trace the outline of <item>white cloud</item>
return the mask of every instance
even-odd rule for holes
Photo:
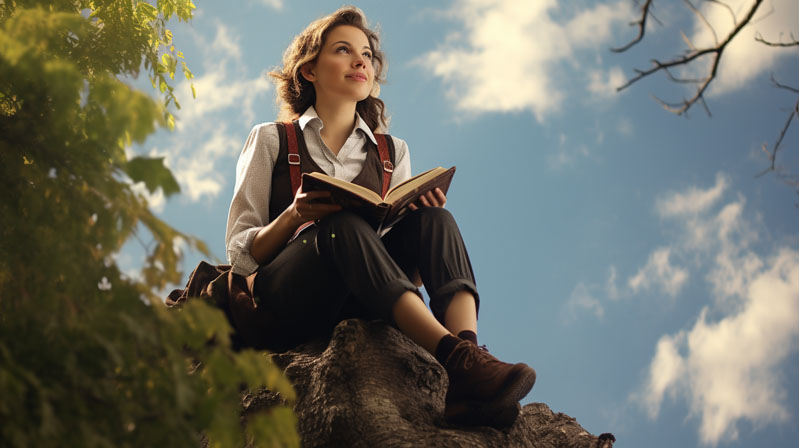
[[[139,195],[146,199],[149,208],[157,213],[163,212],[166,202],[166,198],[164,194],[163,189],[159,188],[153,193],[150,193],[144,182],[138,182],[131,185],[131,189],[134,193]]]
[[[559,169],[575,164],[578,158],[588,157],[590,155],[590,151],[587,145],[583,144],[569,144],[567,134],[561,133],[559,137],[559,142],[557,151],[549,155],[548,160],[548,164],[551,169]]]
[[[750,284],[755,276],[762,268],[763,264],[760,258],[747,249],[757,240],[757,234],[743,218],[744,199],[740,196],[738,200],[724,206],[708,227],[715,230],[715,240],[718,245],[714,268],[709,272],[707,279],[713,286],[714,296],[719,304],[734,303],[735,297],[744,297],[746,285]]]
[[[557,152],[549,156],[548,160],[550,168],[558,169],[567,166],[573,165],[579,157],[587,157],[590,153],[586,144],[580,144],[573,147],[563,145],[559,146]]]
[[[737,422],[745,419],[759,426],[788,421],[790,416],[784,402],[786,395],[780,374],[780,364],[795,351],[799,340],[799,251],[782,249],[774,256],[759,263],[759,268],[742,284],[743,306],[716,321],[708,320],[708,308],[703,309],[691,330],[680,332],[673,336],[664,335],[658,343],[643,396],[644,403],[651,417],[657,417],[665,393],[685,398],[689,402],[692,414],[700,418],[699,434],[703,443],[716,445],[719,441],[734,440],[738,437]],[[753,253],[746,256],[758,258]]]
[[[198,98],[192,99],[190,83],[184,79],[174,89],[182,107],[178,112],[175,131],[165,136],[158,146],[166,149],[165,160],[181,186],[183,197],[193,201],[214,197],[220,193],[229,176],[218,170],[219,162],[226,160],[235,161],[243,143],[243,138],[230,132],[231,122],[240,130],[250,129],[256,119],[256,105],[262,102],[272,87],[263,73],[251,78],[247,76],[240,46],[235,32],[219,22],[212,42],[208,43],[203,35],[194,32],[193,39],[203,51],[203,70],[197,70],[198,76],[193,80]],[[163,210],[163,198],[156,197],[155,211]]]
[[[634,129],[632,124],[630,120],[626,118],[621,118],[618,122],[617,126],[617,130],[621,136],[630,137],[634,134]]]
[[[594,315],[596,318],[601,319],[604,317],[604,310],[599,300],[589,292],[589,288],[585,284],[581,282],[573,290],[567,302],[568,314],[568,318],[574,318],[583,312],[588,312]]]
[[[656,204],[656,209],[659,214],[664,217],[678,217],[688,215],[694,215],[706,211],[719,200],[726,189],[729,181],[727,177],[721,173],[716,174],[716,184],[712,188],[705,190],[694,187],[688,189],[683,193],[674,193],[664,198],[658,200]]]
[[[713,445],[738,438],[739,423],[746,421],[757,427],[789,420],[780,365],[796,350],[799,339],[799,251],[787,248],[776,249],[770,256],[760,255],[753,250],[758,235],[745,213],[745,199],[740,195],[726,204],[720,202],[730,182],[727,176],[719,173],[714,186],[704,189],[693,187],[682,192],[670,194],[657,202],[657,213],[671,219],[682,230],[670,250],[655,250],[643,271],[658,271],[648,266],[669,266],[668,258],[672,250],[695,260],[697,269],[706,268],[706,279],[712,300],[704,307],[689,329],[662,336],[657,344],[646,381],[636,398],[652,418],[657,418],[665,397],[686,400],[691,415],[699,420],[699,436],[703,443]],[[636,276],[630,280],[630,287],[635,290],[635,283],[646,284]],[[665,267],[662,272],[667,279],[669,268]]]
[[[668,391],[673,398],[675,394],[671,386],[679,381],[684,375],[685,363],[678,351],[678,347],[686,337],[683,331],[673,336],[665,335],[661,337],[657,344],[654,358],[650,364],[648,381],[644,392],[639,398],[646,409],[649,416],[654,419],[658,416],[663,397]]]
[[[566,22],[560,23],[552,17],[559,10],[556,0],[543,0],[532,2],[520,2],[512,0],[457,0],[449,15],[463,25],[463,30],[450,34],[444,44],[420,58],[419,62],[447,84],[449,97],[454,100],[456,108],[476,113],[487,112],[505,112],[530,110],[540,122],[545,115],[559,109],[566,95],[565,89],[561,88],[563,62],[569,62],[579,65],[574,52],[605,46],[616,22],[626,22],[633,15],[628,1],[619,1],[613,4],[600,4],[579,13]]]
[[[687,270],[672,265],[670,261],[671,251],[669,247],[656,249],[650,256],[646,265],[639,270],[637,274],[628,280],[628,285],[635,294],[642,290],[648,290],[657,287],[665,293],[675,298],[688,279],[689,275]]]
[[[617,273],[616,268],[613,264],[609,269],[609,273],[608,278],[606,282],[606,291],[607,295],[610,300],[617,300],[621,297],[616,284]]]
[[[283,0],[257,0],[257,2],[266,6],[274,9],[279,11],[283,9],[284,3],[283,5]]]
[[[631,10],[627,2],[617,2],[614,4],[597,4],[593,9],[581,11],[565,25],[571,42],[576,47],[588,46],[603,47],[605,42],[609,41],[613,37],[611,32],[616,25],[628,22],[631,16]]]
[[[616,89],[625,83],[626,77],[621,68],[616,66],[606,71],[602,70],[591,70],[588,74],[588,91],[597,98],[602,99],[607,99],[617,94]]]
[[[673,266],[672,257],[690,261],[692,271],[703,272],[707,286],[708,302],[686,328],[660,337],[648,367],[646,381],[630,396],[653,419],[657,419],[665,400],[684,401],[689,407],[688,417],[698,420],[698,434],[702,443],[712,445],[737,439],[741,424],[748,423],[753,428],[790,422],[793,417],[788,406],[783,364],[799,350],[799,250],[787,247],[776,248],[765,254],[756,252],[758,237],[753,221],[745,212],[746,199],[740,194],[725,203],[723,197],[730,184],[728,176],[719,172],[714,185],[707,188],[691,187],[676,193],[671,193],[657,201],[656,211],[677,229],[675,240],[651,253],[645,266],[629,279],[624,290],[616,289],[617,267],[611,266],[604,290],[607,298],[591,293],[601,290],[601,286],[579,282],[566,304],[571,316],[587,311],[599,317],[604,316],[608,300],[615,301],[641,290],[657,288],[673,296],[678,295],[688,280],[688,270]]]
[[[778,42],[786,37],[792,32],[794,36],[799,35],[799,3],[795,0],[767,0],[760,7],[750,24],[741,30],[734,40],[724,51],[720,65],[717,78],[711,86],[710,95],[730,92],[745,86],[750,81],[772,71],[780,58],[789,58],[794,56],[795,52],[789,49],[769,47],[754,40],[757,32],[767,40]],[[753,0],[727,0],[726,2],[738,17],[735,23],[729,10],[715,2],[702,2],[701,10],[715,31],[715,35],[719,41],[723,41],[753,4]],[[697,48],[715,45],[714,34],[698,16],[694,21],[694,28],[691,40]],[[695,66],[696,71],[702,69]]]
[[[203,196],[214,197],[221,191],[223,183],[228,176],[224,173],[220,173],[216,168],[213,161],[226,157],[233,157],[240,149],[242,141],[227,134],[227,128],[224,124],[220,124],[215,128],[210,130],[213,134],[204,133],[206,141],[202,143],[189,154],[183,154],[179,155],[180,164],[173,171],[177,179],[186,187],[183,192],[187,196],[194,201],[200,200]]]

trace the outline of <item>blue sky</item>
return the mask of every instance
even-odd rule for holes
[[[665,112],[651,97],[676,100],[693,93],[656,75],[618,94],[613,90],[653,57],[666,59],[686,49],[680,31],[697,46],[713,37],[682,2],[659,2],[645,41],[623,55],[608,51],[636,35],[628,23],[637,16],[631,1],[576,1],[564,6],[554,1],[454,0],[442,2],[359,2],[372,24],[379,24],[388,61],[388,82],[380,92],[392,118],[389,132],[408,141],[414,174],[435,166],[458,166],[446,205],[458,221],[468,246],[482,300],[478,336],[501,360],[526,362],[538,370],[538,382],[525,402],[542,402],[574,417],[591,433],[614,432],[620,446],[787,446],[799,436],[799,245],[797,192],[772,174],[754,178],[768,164],[759,147],[772,147],[797,97],[769,86],[770,73],[785,84],[799,85],[799,59],[795,50],[773,50],[753,41],[755,30],[772,41],[799,35],[799,7],[794,0],[766,0],[763,15],[725,52],[720,75],[706,96],[713,118],[696,105],[685,118]],[[218,261],[224,261],[224,234],[237,157],[253,124],[275,120],[274,90],[264,73],[279,64],[288,42],[308,23],[341,5],[334,2],[253,0],[234,3],[200,2],[191,24],[172,24],[176,42],[196,76],[197,100],[191,100],[186,82],[177,82],[182,105],[175,133],[161,131],[132,152],[163,156],[182,186],[182,194],[167,200],[157,194],[150,197],[153,209],[176,228],[205,240]],[[777,161],[796,174],[799,125],[793,123]],[[731,27],[730,11],[705,2],[706,16],[722,37]],[[133,275],[143,256],[138,242],[131,242],[119,256],[119,264]],[[188,252],[184,261],[186,276],[203,256]],[[751,1],[729,0],[733,11],[740,13]],[[701,73],[701,63],[685,74]]]

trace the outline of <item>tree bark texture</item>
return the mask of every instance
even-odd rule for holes
[[[588,433],[573,418],[561,413],[555,413],[543,402],[525,405],[516,423],[509,429],[502,431],[487,427],[458,427],[447,424],[443,417],[445,396],[448,384],[447,374],[435,358],[396,329],[380,321],[367,322],[359,319],[341,321],[329,341],[316,341],[299,346],[285,353],[273,355],[275,362],[283,368],[295,385],[297,400],[294,410],[298,418],[300,435],[304,447],[559,447],[611,448],[614,440],[612,435],[604,434],[598,437]],[[244,415],[282,402],[279,395],[263,390],[243,398]]]

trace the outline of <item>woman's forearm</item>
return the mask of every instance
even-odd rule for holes
[[[272,260],[285,245],[300,225],[289,213],[284,212],[266,226],[259,230],[253,240],[250,250],[251,256],[261,265],[265,264]]]

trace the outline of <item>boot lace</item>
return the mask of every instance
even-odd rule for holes
[[[485,345],[477,346],[473,349],[470,348],[474,346],[469,342],[469,349],[463,350],[455,350],[446,364],[452,363],[456,365],[460,364],[466,370],[471,369],[475,362],[480,362],[480,360],[485,360],[482,362],[492,363],[497,361],[489,352]]]

